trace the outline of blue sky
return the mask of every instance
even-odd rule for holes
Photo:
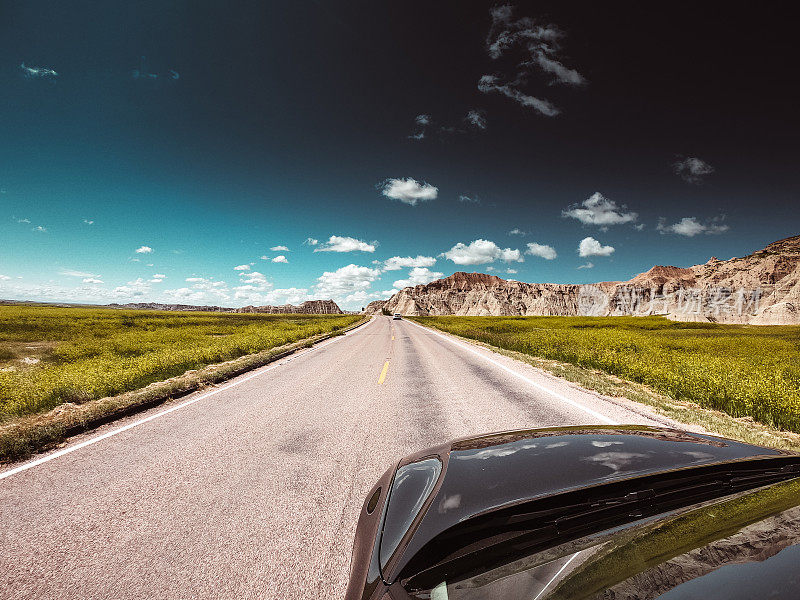
[[[697,12],[690,24],[679,11],[665,14],[660,29],[629,27],[648,18],[633,5],[615,14],[546,6],[499,11],[490,3],[407,4],[402,9],[377,3],[243,3],[231,11],[215,3],[183,2],[99,3],[10,2],[3,8],[0,78],[4,92],[0,128],[0,298],[89,302],[157,301],[236,306],[331,298],[353,310],[406,284],[423,283],[459,270],[487,272],[524,281],[576,283],[627,279],[655,264],[689,265],[749,253],[777,239],[799,233],[795,91],[784,75],[796,50],[775,14]],[[677,23],[687,30],[685,45],[675,49],[669,40]],[[774,58],[765,65],[747,49],[755,45]],[[751,40],[740,44],[737,27],[747,22]]]

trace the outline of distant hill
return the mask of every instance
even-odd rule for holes
[[[383,308],[408,315],[592,315],[596,316],[661,314],[677,320],[762,324],[800,324],[800,235],[771,243],[763,249],[745,257],[720,260],[712,257],[707,263],[686,268],[671,266],[655,266],[625,282],[603,282],[591,285],[526,283],[485,274],[458,272],[446,278],[401,290],[387,301],[370,303],[367,312],[379,312]]]

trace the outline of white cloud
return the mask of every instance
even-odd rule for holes
[[[436,262],[436,258],[428,256],[419,255],[415,257],[410,256],[406,257],[394,256],[384,261],[383,271],[392,271],[407,268],[428,267],[433,266]]]
[[[459,195],[458,199],[460,202],[471,203],[477,204],[480,203],[480,199],[476,196],[469,196],[465,195],[461,194],[463,195]]]
[[[150,280],[148,281],[151,283],[161,283],[166,277],[166,275],[162,274],[154,274]]]
[[[331,272],[325,272],[316,280],[315,291],[318,297],[327,298],[342,299],[348,303],[359,302],[367,298],[367,293],[372,283],[380,276],[381,270],[350,264]]]
[[[47,230],[47,228],[43,226],[39,225],[32,229],[32,231],[37,232],[46,232]]]
[[[287,263],[289,262],[286,257],[287,256],[281,255],[277,255],[279,256],[274,257],[271,262],[276,263]]]
[[[526,232],[521,230],[517,228],[514,228],[508,232],[508,235],[514,235],[525,236]]]
[[[411,270],[407,279],[396,280],[392,286],[397,289],[401,289],[418,285],[423,285],[442,277],[443,273],[439,272],[435,272],[423,267],[414,267]]]
[[[315,246],[319,244],[319,242],[316,238],[308,237],[303,244],[311,246]]]
[[[555,250],[552,246],[535,243],[528,243],[525,253],[526,254],[543,258],[547,260],[552,260],[558,257]]]
[[[587,237],[580,241],[578,249],[580,257],[599,256],[609,256],[616,250],[611,246],[603,246],[599,241],[592,237]]]
[[[0,280],[11,280],[11,277],[1,274],[0,275]]]
[[[270,248],[271,251],[276,252],[288,252],[290,251],[288,247],[283,245],[277,245],[279,246],[274,246]]]
[[[22,219],[17,219],[17,223],[24,224],[30,224],[31,222],[32,221],[28,218],[20,218]]]
[[[438,188],[424,182],[417,182],[414,178],[396,178],[388,179],[382,183],[380,187],[384,196],[414,206],[419,202],[429,201],[437,198],[438,194]]]
[[[338,252],[340,253],[356,251],[367,252],[374,252],[376,247],[376,242],[368,243],[351,237],[331,235],[327,242],[320,247],[314,249],[314,252]]]
[[[94,224],[94,220],[90,220],[85,218],[83,219],[83,223],[88,225],[92,225]]]
[[[101,280],[97,278],[91,277],[87,278],[82,279],[82,282],[88,284],[101,284],[105,283]]]
[[[71,269],[65,269],[59,272],[62,275],[70,277],[87,278],[95,278],[100,276],[89,272],[79,271]]]
[[[729,230],[729,226],[722,223],[725,217],[721,216],[715,218],[708,222],[702,223],[695,217],[685,217],[673,224],[669,225],[665,225],[665,219],[661,218],[657,226],[657,230],[663,234],[671,233],[688,237],[693,237],[700,234],[718,234],[723,233]]]
[[[498,78],[493,75],[483,75],[480,80],[478,86],[478,90],[484,93],[488,93],[495,92],[500,93],[513,100],[525,107],[532,108],[544,116],[554,117],[560,114],[560,110],[547,100],[538,98],[524,93],[511,85],[498,83]]]
[[[516,274],[519,272],[515,269],[509,268],[505,270],[506,275],[507,274]]]
[[[480,78],[478,89],[482,92],[487,93],[494,92],[503,94],[524,106],[532,108],[546,116],[556,116],[560,111],[547,100],[536,97],[522,91],[521,87],[529,83],[535,70],[555,77],[549,84],[566,84],[575,86],[587,84],[585,78],[576,71],[564,65],[559,56],[561,48],[560,42],[566,35],[553,24],[542,24],[529,17],[513,18],[514,7],[507,5],[501,5],[490,9],[492,22],[486,41],[487,52],[492,59],[496,60],[506,55],[509,50],[516,50],[527,56],[526,60],[518,61],[516,54],[512,57],[514,72],[501,78],[497,75],[485,75]]]
[[[246,264],[242,264],[234,267],[233,269],[237,271],[247,271],[251,269],[250,265]]]
[[[127,285],[115,287],[112,293],[116,296],[130,298],[139,298],[143,297],[150,292],[150,283],[141,278],[137,278],[136,280],[127,282]]]
[[[462,243],[458,243],[449,250],[440,255],[459,265],[470,265],[485,264],[500,260],[507,262],[524,262],[519,250],[511,249],[510,248],[502,249],[493,242],[488,240],[478,239],[471,242],[468,246]]]
[[[698,184],[702,182],[704,177],[714,172],[714,168],[711,165],[700,159],[695,157],[687,157],[672,164],[673,171],[685,181],[694,184]]]
[[[53,69],[41,67],[27,67],[24,62],[20,64],[20,68],[23,72],[23,74],[26,78],[39,79],[51,79],[57,77],[58,73]]]
[[[486,117],[484,112],[476,109],[468,110],[465,120],[471,125],[481,130],[485,130],[487,127],[487,122]]]
[[[578,269],[589,269],[594,268],[594,264],[592,262],[588,262],[586,263],[581,265],[576,268]]]
[[[426,136],[427,127],[431,124],[432,120],[430,115],[426,114],[421,114],[416,116],[414,120],[416,128],[416,132],[408,136],[409,139],[417,140],[418,141],[424,139]]]
[[[153,249],[148,246],[144,245],[135,250],[135,253],[142,254],[148,254],[153,252]]]
[[[638,213],[627,211],[625,206],[619,206],[612,200],[604,197],[600,192],[596,192],[580,204],[575,204],[562,211],[562,216],[576,219],[585,225],[598,225],[604,227],[637,221]]]
[[[553,74],[560,82],[572,85],[584,85],[587,83],[584,77],[580,75],[577,71],[565,67],[562,63],[557,60],[549,58],[542,50],[536,52],[534,59],[536,63],[540,67],[545,71]]]

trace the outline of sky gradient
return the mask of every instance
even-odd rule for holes
[[[0,6],[0,78],[4,99],[0,118],[0,298],[98,303],[148,301],[237,306],[333,297],[344,308],[357,309],[400,288],[461,270],[487,272],[528,282],[577,283],[626,279],[656,264],[688,265],[747,254],[777,239],[800,233],[800,197],[795,32],[779,4],[726,4],[725,11],[688,4],[660,6],[540,3],[506,7],[487,2],[395,3],[357,2],[220,3],[190,2],[9,2]]]

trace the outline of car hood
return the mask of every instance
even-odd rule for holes
[[[668,429],[636,426],[600,427],[574,427],[513,431],[456,440],[445,447],[421,452],[403,462],[404,464],[435,452],[443,460],[444,468],[431,500],[417,522],[400,559],[390,569],[396,574],[423,548],[441,534],[475,517],[526,502],[570,491],[661,473],[756,459],[773,458],[792,454],[706,435]]]

